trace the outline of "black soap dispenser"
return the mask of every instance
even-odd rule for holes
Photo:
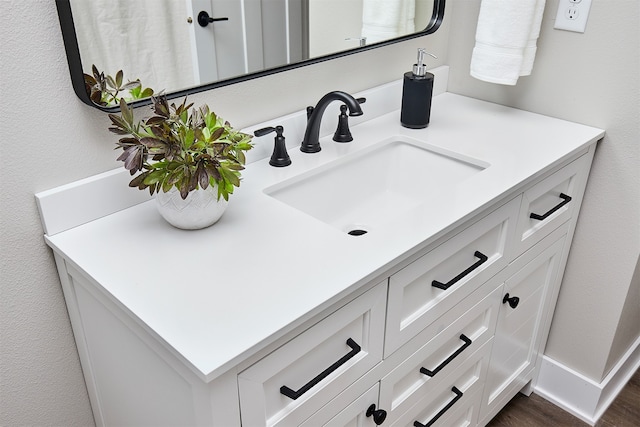
[[[427,72],[424,63],[424,54],[437,58],[436,56],[427,52],[424,48],[418,49],[417,63],[413,65],[413,70],[404,74],[401,110],[401,124],[405,127],[415,129],[425,128],[429,125],[433,89],[434,79],[434,75]]]

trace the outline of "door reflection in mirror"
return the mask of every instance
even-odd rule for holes
[[[445,0],[135,0],[56,0],[74,89],[83,102],[93,105],[84,93],[83,73],[91,74],[92,64],[109,76],[120,70],[131,80],[140,79],[144,87],[152,87],[156,92],[163,91],[171,97],[212,88],[266,74],[324,60],[402,39],[432,33],[439,27],[444,11]],[[202,26],[197,19],[203,12],[211,18]]]

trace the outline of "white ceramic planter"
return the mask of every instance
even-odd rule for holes
[[[198,189],[189,193],[186,199],[182,199],[180,193],[175,187],[165,193],[161,191],[156,194],[156,199],[158,210],[162,217],[173,226],[181,229],[192,230],[200,229],[208,227],[217,222],[227,208],[228,202],[222,198],[217,201],[217,187],[209,186],[206,190]]]

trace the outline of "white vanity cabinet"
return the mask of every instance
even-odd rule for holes
[[[358,237],[349,236],[270,198],[262,192],[292,170],[259,165],[247,168],[243,185],[222,221],[209,229],[193,232],[172,229],[159,218],[151,200],[105,211],[98,202],[88,206],[91,216],[81,208],[97,188],[126,186],[129,174],[113,175],[37,194],[48,244],[53,248],[97,426],[217,426],[221,427],[288,426],[462,426],[486,424],[519,390],[529,394],[534,388],[595,147],[604,131],[444,93],[434,98],[434,115],[428,130],[412,131],[411,138],[442,142],[443,149],[476,159],[485,156],[478,173],[432,203],[401,214],[391,229],[378,228]],[[359,140],[386,138],[408,131],[398,126],[396,112],[354,127]],[[293,166],[310,167],[322,157],[295,157]],[[174,265],[176,253],[185,254],[186,269]],[[135,242],[154,242],[143,256]],[[328,145],[318,156],[330,155],[336,148]],[[342,150],[358,149],[356,140]],[[223,269],[216,263],[225,258]]]
[[[521,389],[534,378],[537,360],[543,349],[558,290],[565,242],[586,183],[591,154],[587,153],[545,178],[517,193],[506,203],[492,209],[452,233],[441,243],[418,254],[381,283],[239,374],[240,407],[243,426],[346,425],[372,424],[373,418],[370,407],[384,411],[383,425],[398,426],[475,425],[484,424]],[[335,333],[337,321],[347,311],[363,320],[362,309],[371,305],[360,301],[386,289],[388,280],[388,296],[385,300],[386,324],[370,314],[370,320],[380,328],[365,327],[362,320],[356,324],[369,334],[370,342],[382,346],[382,340],[372,338],[371,333],[384,335],[384,357],[377,353],[377,366],[369,365],[369,372],[360,372],[361,378],[346,375],[351,368],[345,365],[314,385],[299,402],[282,395],[280,391],[282,381],[267,383],[266,378],[277,377],[282,369],[296,369],[295,356],[288,357],[287,347],[310,336],[315,337],[299,352],[311,360],[319,340],[332,336],[341,344],[333,354],[322,359],[328,364],[345,352],[345,334]],[[554,200],[560,192],[570,197],[570,203]],[[305,405],[317,409],[317,414],[298,410]],[[310,378],[319,368],[301,369]],[[248,380],[258,370],[262,376],[253,382]],[[343,389],[333,387],[333,394],[324,391],[339,382]],[[301,379],[291,382],[298,386],[310,383]],[[273,401],[273,411],[260,402]],[[543,218],[530,220],[531,213]],[[354,382],[353,391],[344,390]]]
[[[575,213],[580,206],[592,155],[588,152],[546,178],[527,188],[517,196],[390,276],[385,341],[385,358],[382,365],[378,400],[374,398],[375,385],[368,392],[357,413],[351,403],[348,408],[362,418],[371,404],[386,412],[385,426],[427,426],[484,425],[519,391],[534,379],[536,366],[544,348],[561,278],[561,268],[568,249],[566,241],[575,224]],[[544,204],[539,199],[550,199],[561,192],[571,198],[570,202],[556,201],[555,205]],[[473,262],[460,254],[479,251],[487,256]],[[450,277],[442,290],[434,277]],[[307,425],[324,425],[320,420],[312,417]]]

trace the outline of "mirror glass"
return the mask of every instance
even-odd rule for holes
[[[144,87],[164,92],[173,97],[208,89],[340,56],[433,32],[439,27],[444,11],[444,0],[56,0],[74,89],[84,103],[106,110],[118,108],[97,106],[90,101],[84,83],[83,73],[91,74],[92,64],[107,75],[114,75],[122,69],[126,80],[140,79]]]

